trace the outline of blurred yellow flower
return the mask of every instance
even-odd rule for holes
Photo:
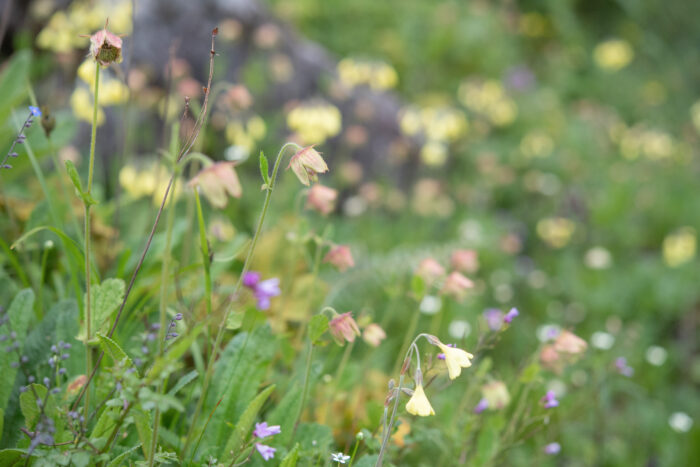
[[[337,69],[339,78],[342,83],[349,87],[353,87],[361,85],[367,85],[373,89],[380,90],[385,90],[395,87],[398,81],[398,75],[393,67],[383,62],[375,60],[367,60],[351,58],[345,58],[338,63]]]
[[[522,139],[519,146],[520,152],[528,158],[538,158],[550,156],[554,148],[554,143],[551,137],[547,134],[540,130],[534,130],[527,133]]]
[[[548,245],[554,248],[561,248],[568,244],[575,230],[575,223],[568,219],[559,217],[541,219],[536,226],[537,233]]]
[[[617,71],[627,66],[634,59],[634,52],[631,46],[627,41],[620,39],[611,39],[598,44],[595,48],[593,54],[594,61],[602,69],[610,71]]]
[[[424,391],[422,384],[418,384],[416,387],[412,396],[406,404],[406,409],[408,413],[415,415],[425,417],[425,416],[436,415]]]
[[[510,124],[517,118],[517,104],[507,94],[501,83],[495,80],[470,80],[462,82],[458,90],[458,99],[465,107],[472,111],[484,115],[493,126],[502,127]]]
[[[157,206],[160,205],[171,175],[167,169],[159,164],[154,162],[148,162],[140,165],[130,164],[125,165],[119,172],[119,182],[123,189],[133,198],[152,197],[153,204]],[[181,192],[180,183],[171,188],[170,197],[178,198]]]
[[[92,122],[94,100],[93,96],[88,89],[81,87],[77,87],[73,92],[70,99],[70,102],[73,112],[78,119],[88,122]],[[105,120],[105,114],[103,110],[98,107],[97,122],[95,123],[99,126],[103,124]]]
[[[506,385],[501,381],[495,381],[485,384],[482,388],[482,395],[488,402],[488,407],[492,409],[501,409],[508,405],[510,401],[510,396]]]
[[[694,258],[696,254],[696,233],[694,229],[690,227],[683,227],[678,231],[665,237],[663,243],[663,257],[666,264],[670,267],[676,267],[688,262]]]
[[[316,100],[303,103],[291,110],[287,116],[287,126],[294,131],[300,140],[301,144],[307,145],[314,144],[320,144],[335,136],[340,132],[342,125],[342,117],[340,112],[337,107],[324,101]]]
[[[437,141],[429,140],[422,146],[420,153],[421,160],[428,166],[442,166],[446,162],[448,155],[447,146],[443,143]]]

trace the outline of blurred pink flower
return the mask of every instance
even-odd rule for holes
[[[306,207],[313,209],[325,216],[332,212],[334,210],[338,192],[334,189],[318,184],[314,184],[309,191],[307,199]]]
[[[441,290],[441,293],[451,296],[457,300],[460,301],[464,299],[468,290],[474,288],[474,283],[469,279],[460,273],[461,272],[453,271],[446,279]]]
[[[328,172],[328,167],[319,153],[311,145],[300,150],[293,155],[287,168],[291,168],[302,184],[309,186],[311,181],[316,182],[318,178],[317,174]]]
[[[419,265],[415,271],[415,275],[416,275],[422,278],[428,286],[432,285],[436,281],[442,278],[445,274],[445,270],[435,259],[431,258],[425,258]]]
[[[371,323],[365,327],[362,337],[364,341],[368,344],[374,347],[378,347],[382,340],[386,339],[386,333],[377,323]]]
[[[478,254],[475,250],[467,249],[461,249],[453,252],[450,261],[451,267],[455,270],[468,274],[476,272],[479,269]]]
[[[236,198],[240,198],[242,194],[242,188],[239,180],[234,168],[236,164],[235,162],[217,162],[202,170],[189,181],[188,186],[193,187],[199,187],[202,192],[213,206],[219,208],[224,208],[228,202],[227,194]]]
[[[353,317],[351,311],[338,315],[329,322],[329,328],[332,335],[336,342],[341,346],[345,341],[353,343],[356,337],[361,335],[359,328]]]
[[[323,259],[323,262],[332,264],[334,266],[340,271],[342,272],[355,265],[349,246],[343,245],[337,245],[330,250]]]

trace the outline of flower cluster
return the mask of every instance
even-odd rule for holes
[[[178,321],[180,321],[184,318],[182,313],[177,313],[170,322],[164,339],[167,341],[168,340],[178,337],[178,333],[174,331]]]
[[[261,423],[256,423],[256,426],[253,432],[253,436],[258,439],[263,439],[273,435],[279,434],[281,433],[281,429],[279,425],[275,425],[269,426],[266,421]],[[255,447],[262,457],[266,461],[274,457],[276,449],[267,445],[255,441]]]
[[[424,258],[413,273],[422,279],[428,287],[441,285],[438,290],[440,294],[451,297],[460,302],[466,298],[469,290],[475,287],[474,282],[461,273],[468,270],[474,272],[478,269],[478,261],[476,252],[472,250],[456,250],[453,254],[450,262],[454,270],[447,275],[445,268],[434,258]]]
[[[273,278],[262,281],[260,273],[255,271],[247,271],[244,276],[242,281],[243,285],[252,291],[257,301],[257,308],[260,310],[267,310],[270,306],[270,298],[280,295],[281,291],[279,287],[279,278]]]

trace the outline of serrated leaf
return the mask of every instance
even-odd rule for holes
[[[124,297],[125,291],[125,284],[123,280],[114,278],[104,280],[101,284],[94,284],[90,287],[91,295],[92,335],[87,337],[87,323],[84,315],[81,330],[77,339],[84,341],[93,339],[95,334],[99,331],[106,335],[111,322],[112,315],[119,307]],[[87,293],[84,300],[87,304]]]
[[[297,442],[292,449],[287,454],[282,460],[280,467],[296,467],[298,461],[300,446]]]
[[[268,161],[266,157],[261,150],[259,159],[260,165],[260,170],[263,181],[265,185],[269,187],[270,183],[269,170]]]
[[[315,344],[319,341],[320,337],[328,330],[329,321],[326,315],[322,314],[317,314],[312,317],[310,321],[308,327],[309,331],[309,337],[312,343]]]
[[[34,292],[30,289],[26,289],[21,291],[16,295],[7,312],[12,329],[17,335],[18,350],[20,354],[23,350],[29,324],[34,315],[33,307],[34,301]],[[13,389],[17,373],[17,368],[12,368],[12,363],[18,361],[18,352],[12,352],[0,351],[0,374],[2,374],[2,384],[0,384],[0,409],[6,408]],[[2,327],[3,332],[7,332],[7,326]]]
[[[260,393],[249,403],[247,407],[241,415],[223,450],[220,454],[222,456],[231,451],[238,452],[245,439],[250,431],[258,413],[269,396],[275,390],[275,385],[271,385]]]
[[[112,358],[115,363],[119,363],[125,361],[126,367],[134,367],[133,362],[126,352],[112,339],[98,332],[96,335],[100,343],[101,348]]]

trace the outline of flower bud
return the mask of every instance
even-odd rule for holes
[[[112,33],[107,30],[107,24],[105,24],[105,28],[93,34],[90,38],[90,53],[97,62],[103,66],[107,66],[111,63],[120,63],[122,60],[121,52],[122,46],[122,39],[118,36]]]

